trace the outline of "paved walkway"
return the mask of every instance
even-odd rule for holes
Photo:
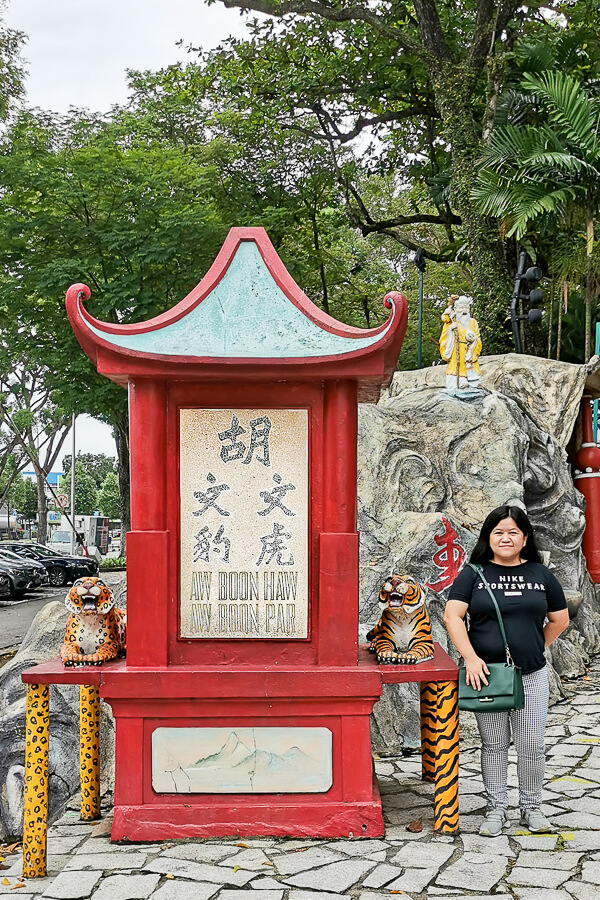
[[[35,898],[123,900],[248,900],[260,891],[256,900],[388,900],[401,893],[414,900],[480,898],[502,893],[521,900],[600,900],[600,663],[598,659],[586,677],[578,682],[569,701],[553,707],[547,732],[548,760],[544,811],[556,827],[556,835],[531,835],[518,824],[518,810],[511,809],[513,824],[504,836],[486,839],[477,835],[484,807],[477,749],[462,748],[460,780],[461,834],[455,837],[432,834],[432,786],[420,781],[420,757],[408,757],[376,762],[387,825],[385,839],[356,841],[265,839],[185,841],[159,844],[115,845],[109,841],[110,816],[94,826],[80,823],[77,811],[69,811],[49,830],[49,877],[24,883],[20,878],[21,862],[17,852],[6,856],[8,868],[0,872],[0,894],[10,894],[24,900]],[[517,803],[514,757],[508,770],[512,805]]]

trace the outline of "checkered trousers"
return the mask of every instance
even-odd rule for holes
[[[507,782],[508,751],[511,739],[511,733],[517,756],[517,768],[520,806],[522,810],[536,809],[540,808],[545,765],[545,753],[544,732],[548,709],[549,689],[547,667],[523,675],[525,704],[523,709],[498,712],[484,712],[475,714],[482,742],[481,755],[482,776],[489,807],[506,809],[508,805]]]

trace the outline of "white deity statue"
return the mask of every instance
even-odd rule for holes
[[[480,369],[477,361],[482,349],[482,345],[477,321],[471,315],[472,299],[463,295],[450,298],[450,302],[442,315],[443,328],[440,340],[440,351],[442,358],[448,363],[446,371],[446,389],[459,389],[478,388],[480,381]]]

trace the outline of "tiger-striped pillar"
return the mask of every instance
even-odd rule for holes
[[[80,817],[83,821],[100,819],[100,761],[99,757],[100,743],[100,703],[99,690],[98,686],[80,685],[80,782],[81,796]]]
[[[421,735],[422,775],[422,780],[435,781],[435,763],[436,741],[437,736],[436,729],[437,682],[420,684],[420,713]]]
[[[459,742],[458,691],[457,681],[437,682],[437,698],[435,755],[434,828],[438,832],[455,833],[458,829],[459,820],[458,811]]]
[[[23,877],[28,878],[44,877],[46,872],[47,825],[48,811],[49,706],[49,685],[32,683],[27,686],[26,707],[26,732],[24,794],[23,867]]]

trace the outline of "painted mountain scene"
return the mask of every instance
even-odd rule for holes
[[[328,728],[258,728],[158,728],[152,734],[152,777],[154,790],[158,793],[285,793],[326,792],[332,785],[332,736]]]

